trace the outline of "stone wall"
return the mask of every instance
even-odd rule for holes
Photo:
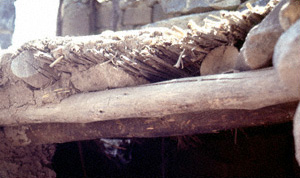
[[[140,27],[144,25],[167,19],[174,17],[181,16],[188,14],[201,13],[215,10],[224,9],[228,10],[235,9],[241,4],[240,0],[224,1],[218,2],[220,1],[197,0],[193,1],[183,0],[119,0],[121,1],[115,0],[110,1],[108,0],[98,0],[98,2],[96,5],[96,28],[98,33],[107,30],[118,30],[135,29]]]
[[[163,10],[161,5],[155,0],[145,0],[141,1],[133,0],[126,1],[126,0],[117,1],[113,0],[114,1],[103,1],[99,3],[99,0],[96,6],[96,20],[97,18],[96,24],[97,32],[99,33],[105,30],[120,30],[135,29],[143,25],[151,23],[168,18],[176,16],[175,14],[166,14]]]
[[[98,34],[106,30],[118,31],[123,30],[137,29],[148,24],[154,24],[154,26],[166,26],[169,22],[169,19],[173,18],[170,23],[185,23],[185,20],[195,15],[194,19],[201,19],[197,21],[203,20],[203,17],[209,15],[208,11],[217,14],[221,10],[234,10],[244,8],[245,6],[244,0],[233,0],[229,1],[223,0],[196,0],[192,1],[188,0],[61,0],[58,21],[58,35],[74,35],[76,36],[81,35]],[[270,0],[248,0],[254,6],[258,4],[260,5],[264,5]],[[172,17],[182,17],[177,21]]]

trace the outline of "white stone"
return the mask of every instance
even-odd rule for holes
[[[104,2],[99,5],[95,6],[97,7],[97,18],[96,16],[97,22],[96,26],[99,28],[108,30],[113,30],[114,14],[113,4],[112,1],[107,1],[109,2]]]
[[[204,19],[209,17],[207,16],[211,15],[218,16],[218,17],[221,15],[222,11],[214,11],[210,12],[196,14],[188,15],[177,17],[175,17],[168,19],[160,21],[158,21],[154,23],[143,26],[143,28],[154,27],[165,27],[170,28],[174,25],[183,29],[187,29],[188,27],[187,25],[190,20],[193,20],[197,25],[202,26],[205,24]]]
[[[236,70],[243,70],[256,69],[264,67],[270,64],[271,62],[275,44],[278,39],[283,32],[283,30],[279,22],[279,13],[280,9],[284,4],[287,0],[282,0],[263,20],[262,22],[251,29],[247,35],[246,40],[241,49],[236,66]]]
[[[168,14],[171,13],[186,13],[205,12],[210,11],[214,9],[215,9],[222,10],[220,9],[231,10],[236,8],[241,4],[240,0],[231,0],[229,1],[223,0],[177,0],[160,0],[160,4],[162,5],[164,12]]]
[[[142,5],[135,8],[127,8],[124,13],[123,20],[123,25],[142,25],[146,24],[151,23],[151,17],[152,9],[149,7],[145,5]]]

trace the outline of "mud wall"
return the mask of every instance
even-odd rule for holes
[[[51,160],[55,152],[55,144],[43,145],[17,146],[14,146],[14,142],[6,137],[2,128],[0,128],[0,178],[6,178],[15,177],[13,178],[22,177],[28,177],[32,178],[45,177],[56,177],[56,173],[52,170],[51,166]],[[15,134],[18,135],[18,133]]]
[[[8,177],[6,178],[15,177],[13,178],[22,177],[56,177],[56,173],[51,169],[51,158],[53,157],[55,150],[55,145],[51,144],[49,145],[27,146],[14,146],[13,141],[7,138],[2,127],[0,127],[0,178]],[[8,48],[12,42],[12,36],[14,31],[15,23],[15,11],[14,0],[0,0],[0,50]],[[16,137],[21,133],[13,133]],[[4,98],[0,98],[1,101]]]

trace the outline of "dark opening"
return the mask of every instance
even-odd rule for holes
[[[113,149],[105,148],[103,142],[96,140],[58,144],[56,153],[53,158],[53,167],[57,174],[57,178],[72,177],[166,177],[236,177],[300,177],[300,171],[294,157],[294,148],[291,123],[285,123],[276,125],[237,129],[225,131],[215,134],[204,134],[181,137],[176,137],[140,139],[131,139],[131,143],[122,144],[118,147],[115,147],[118,153],[119,157],[114,157],[107,152],[112,153]]]

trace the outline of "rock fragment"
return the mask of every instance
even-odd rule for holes
[[[291,0],[283,6],[280,11],[279,15],[279,19],[281,27],[285,30],[286,30],[300,18],[300,1],[298,0]]]
[[[210,11],[216,9],[220,10],[221,9],[231,10],[236,8],[241,4],[240,0],[233,0],[229,1],[221,0],[203,0],[199,1],[181,0],[160,0],[160,3],[165,13],[169,14],[180,13],[192,13],[199,12],[197,13]]]
[[[286,2],[286,0],[283,0],[271,11],[261,23],[251,29],[247,36],[244,44],[240,51],[237,62],[235,69],[242,70],[256,69],[264,67],[270,63],[274,49],[276,43],[283,31],[279,22],[279,12],[281,8]]]

